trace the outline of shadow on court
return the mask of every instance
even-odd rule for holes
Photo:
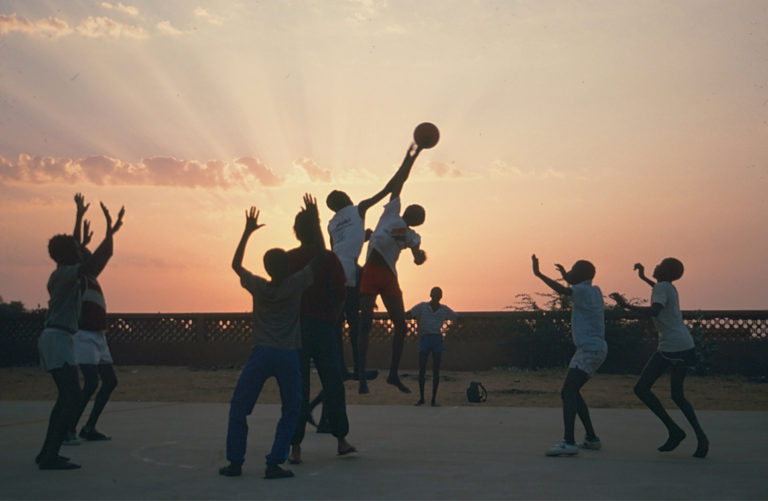
[[[33,460],[42,442],[52,402],[0,402],[0,499],[531,499],[766,499],[768,412],[699,411],[700,419],[711,440],[710,457],[702,460],[690,457],[696,445],[692,432],[676,451],[661,454],[654,449],[666,439],[663,427],[648,410],[591,409],[593,420],[604,447],[602,451],[585,451],[573,458],[547,458],[543,453],[561,436],[561,410],[480,406],[466,407],[349,406],[350,442],[360,450],[359,456],[339,458],[335,456],[335,438],[309,430],[303,445],[304,465],[286,465],[297,474],[293,479],[265,480],[261,478],[280,408],[275,405],[258,405],[249,420],[250,430],[247,456],[242,478],[224,478],[216,470],[225,464],[224,449],[228,404],[195,404],[110,402],[100,422],[100,430],[114,438],[111,442],[88,443],[62,448],[62,453],[84,467],[74,471],[38,471]],[[685,423],[680,413],[672,412],[678,423]]]

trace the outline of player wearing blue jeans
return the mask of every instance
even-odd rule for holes
[[[301,395],[302,387],[298,350],[281,349],[265,346],[255,346],[238,380],[230,405],[228,429],[226,443],[228,460],[235,465],[242,465],[244,461],[248,432],[247,417],[252,411],[264,384],[267,379],[274,376],[278,384],[282,403],[281,416],[278,422],[271,451],[266,457],[267,465],[276,465],[284,463],[288,456],[291,439],[296,428],[301,407]]]

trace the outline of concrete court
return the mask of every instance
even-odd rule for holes
[[[360,451],[358,457],[336,458],[334,438],[309,429],[304,445],[305,464],[290,467],[297,475],[294,479],[262,480],[264,455],[268,450],[279,411],[276,405],[257,405],[250,419],[249,448],[242,478],[224,478],[216,473],[223,464],[228,404],[187,404],[144,402],[109,402],[98,428],[114,437],[112,441],[62,448],[62,453],[84,466],[80,471],[39,471],[32,461],[42,441],[52,402],[0,401],[0,499],[543,499],[768,499],[768,412],[701,411],[699,415],[712,443],[709,459],[691,458],[696,441],[689,436],[674,453],[659,453],[654,449],[666,438],[662,426],[648,410],[594,409],[591,416],[604,445],[603,451],[584,451],[576,458],[547,458],[543,453],[562,434],[560,409],[493,407],[481,404],[471,407],[355,406],[348,409],[351,425],[349,439]],[[577,438],[583,433],[577,420]],[[683,425],[682,415],[672,414]]]

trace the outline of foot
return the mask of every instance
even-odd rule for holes
[[[66,438],[63,440],[62,445],[72,446],[76,446],[80,445],[80,441],[75,433],[76,432],[67,432]]]
[[[413,405],[418,406],[424,405],[425,401],[423,398],[421,398]]]
[[[289,478],[294,476],[293,472],[282,468],[278,465],[274,464],[268,464],[266,468],[264,478],[267,479],[272,479]]]
[[[242,465],[231,463],[227,466],[223,467],[219,469],[219,474],[223,476],[240,476],[242,473]]]
[[[662,452],[666,452],[674,450],[686,437],[685,432],[681,429],[678,428],[677,430],[670,431],[669,437],[665,443],[658,447],[658,451]]]
[[[95,429],[87,429],[83,428],[80,432],[79,437],[88,441],[106,441],[111,440],[111,437],[105,435],[99,432]]]
[[[347,440],[343,438],[339,439],[337,449],[337,456],[343,456],[355,453],[357,452],[356,448],[352,445],[346,441]]]
[[[585,437],[584,441],[578,444],[579,448],[590,450],[600,450],[602,446],[601,445],[601,440],[596,436],[592,438]]]
[[[359,383],[359,387],[358,390],[359,394],[367,394],[369,393],[369,389],[367,384],[365,380],[361,379]]]
[[[546,456],[574,456],[578,454],[578,447],[574,444],[569,444],[563,440],[556,442],[556,445],[547,451],[546,452]]]
[[[431,401],[431,406],[434,407],[439,407],[439,405],[436,401],[432,400],[434,401]]]
[[[37,466],[41,470],[67,470],[78,469],[82,466],[72,463],[57,456],[56,458],[50,459],[41,459]]]
[[[406,393],[411,393],[411,390],[403,384],[399,378],[395,376],[392,376],[388,377],[386,382],[391,385],[396,386],[401,392]]]
[[[697,448],[693,455],[693,457],[701,458],[705,458],[707,456],[709,448],[709,442],[707,437],[703,436],[698,439],[698,443]]]
[[[292,445],[290,455],[288,460],[289,464],[302,464],[301,449],[301,445]]]
[[[71,458],[60,455],[57,455],[57,458],[63,461],[70,461],[70,459]],[[40,464],[41,460],[41,456],[39,454],[37,457],[36,455],[35,462],[36,464]]]

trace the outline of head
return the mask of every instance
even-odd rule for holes
[[[415,204],[407,206],[402,215],[402,218],[406,223],[409,227],[422,225],[425,220],[425,210],[422,206]]]
[[[310,213],[305,210],[301,210],[295,217],[293,229],[296,237],[302,244],[312,244],[316,238],[317,234],[317,221]]]
[[[439,303],[443,296],[443,293],[441,288],[436,286],[431,289],[430,293],[430,297],[433,302]]]
[[[59,265],[70,265],[80,263],[83,259],[80,251],[80,247],[74,236],[65,234],[58,234],[50,239],[48,245],[49,256]]]
[[[352,205],[352,202],[350,198],[345,192],[337,190],[333,190],[327,197],[326,202],[327,207],[334,212],[336,212],[341,209],[347,206]]]
[[[662,260],[655,268],[652,276],[659,281],[666,281],[670,282],[681,278],[684,272],[684,267],[682,262],[675,258],[669,257]]]
[[[591,262],[584,260],[577,260],[571,268],[565,275],[565,279],[571,286],[594,278],[596,271],[594,266]]]
[[[265,269],[274,282],[276,280],[278,281],[283,279],[289,275],[289,260],[285,250],[278,248],[274,248],[265,252],[263,259]]]

